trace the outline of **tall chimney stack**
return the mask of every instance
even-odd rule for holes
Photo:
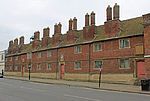
[[[22,36],[20,37],[20,41],[19,45],[24,45],[24,36]]]
[[[34,33],[34,40],[40,40],[40,32],[38,31]]]
[[[48,27],[46,28],[44,28],[43,31],[43,37],[49,37],[50,28]]]
[[[72,30],[73,26],[73,20],[71,18],[69,21],[69,31]]]
[[[106,10],[107,20],[108,21],[112,20],[112,6],[111,8],[109,4]]]
[[[77,19],[78,18],[74,17],[73,22],[73,30],[77,30]]]
[[[14,41],[14,45],[17,46],[18,44],[18,39],[17,37]]]
[[[57,22],[54,26],[54,34],[58,33],[58,27]]]
[[[118,6],[116,2],[113,8],[113,19],[115,20],[120,18],[120,7],[119,4]]]
[[[57,24],[58,28],[58,33],[61,33],[62,24],[59,22],[58,26]]]
[[[13,45],[13,40],[9,41],[9,47],[12,47]]]
[[[85,16],[85,26],[89,26],[89,15],[88,12]]]
[[[92,11],[91,16],[91,25],[95,25],[95,15],[94,11]]]

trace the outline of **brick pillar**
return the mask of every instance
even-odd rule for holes
[[[69,21],[69,31],[71,31],[73,27],[73,20],[71,18]]]
[[[144,53],[145,57],[144,55],[145,59],[145,64],[144,64],[146,72],[146,77],[150,78],[150,12],[149,14],[143,15],[144,27],[144,45],[145,55]]]
[[[73,22],[73,30],[77,30],[77,21],[76,17],[74,17]]]
[[[107,21],[112,20],[112,6],[111,8],[109,4],[106,10]]]
[[[85,16],[85,26],[89,26],[89,15],[88,12]]]

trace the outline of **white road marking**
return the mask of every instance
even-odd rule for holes
[[[103,100],[89,98],[85,97],[78,96],[66,94],[64,94],[64,96],[69,97],[75,98],[82,99],[90,101],[101,101]]]

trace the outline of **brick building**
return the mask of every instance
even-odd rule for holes
[[[40,41],[40,31],[35,32],[31,42],[27,44],[24,44],[24,38],[22,35],[18,43],[18,39],[9,42],[8,53],[6,56],[6,67],[5,69],[9,75],[27,76],[28,70],[29,65],[31,65],[31,77],[52,78],[70,79],[79,80],[98,80],[99,68],[102,68],[102,71],[104,80],[117,80],[118,77],[118,82],[125,81],[129,82],[138,78],[146,78],[150,77],[150,42],[149,44],[150,36],[150,14],[148,14],[138,17],[126,20],[120,21],[120,9],[119,5],[115,4],[113,8],[109,6],[107,7],[106,12],[107,18],[103,25],[95,26],[95,13],[93,12],[90,14],[87,13],[85,16],[85,25],[82,30],[77,30],[77,18],[75,17],[69,20],[68,31],[64,34],[61,33],[61,29],[62,25],[59,23],[54,25],[54,35],[51,37],[49,36],[50,28],[43,28],[43,36]]]

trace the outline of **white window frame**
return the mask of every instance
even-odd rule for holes
[[[77,70],[81,70],[81,66],[81,64],[82,66],[81,61],[75,61],[74,64],[74,69]],[[80,67],[76,67],[79,65],[76,63],[80,63],[80,66],[79,64]]]
[[[51,63],[47,63],[47,70],[51,70],[52,66],[51,68]],[[50,64],[50,68],[49,66]]]
[[[104,60],[95,60],[94,63],[94,68],[95,70],[99,70],[101,68],[99,67],[97,68],[96,66],[96,62],[101,62],[101,67],[102,69],[103,61]]]
[[[130,60],[129,58],[121,58],[123,59],[119,59],[119,69],[130,69]],[[128,65],[129,65],[127,68],[125,65],[125,61],[127,60],[128,61]],[[122,68],[122,64],[121,61],[123,61],[124,68],[123,66]]]
[[[41,58],[42,56],[42,52],[38,52],[37,55],[38,53],[38,58]]]
[[[82,45],[76,45],[78,46],[74,46],[74,50],[76,54],[82,53]],[[80,51],[77,50],[80,48]]]
[[[93,48],[94,52],[102,51],[102,43],[100,42],[96,42],[98,43],[93,43]],[[96,45],[100,46],[99,47],[99,50],[96,50]]]
[[[52,51],[51,50],[47,50],[47,57],[51,57],[52,55]]]
[[[130,40],[127,38],[123,39],[120,39],[119,42],[119,49],[130,48]],[[120,45],[122,45],[122,41],[125,41],[126,39],[128,42],[129,46],[126,47],[124,44],[124,42],[123,42],[123,46]]]

